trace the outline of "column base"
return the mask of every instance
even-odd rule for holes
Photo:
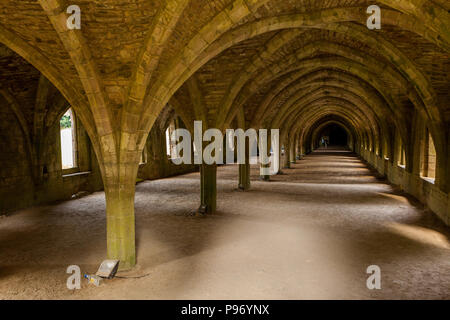
[[[207,165],[203,164],[200,171],[201,173],[201,203],[200,208],[207,214],[212,214],[216,212],[217,185],[216,184],[217,165]]]
[[[238,187],[238,189],[242,191],[246,191],[250,189],[250,186],[246,186],[246,185],[239,184]]]

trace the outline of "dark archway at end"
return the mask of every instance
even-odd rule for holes
[[[320,141],[323,137],[328,139],[328,144],[331,146],[347,146],[348,144],[348,138],[347,133],[344,128],[343,128],[339,125],[335,123],[330,123],[330,124],[323,128],[320,132],[318,136],[317,136],[319,140],[319,144],[320,146]]]

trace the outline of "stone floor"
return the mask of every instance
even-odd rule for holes
[[[383,181],[376,179],[363,163],[350,153],[339,150],[323,150],[308,156],[268,182],[258,181],[258,168],[252,168],[252,189],[246,193],[236,190],[238,166],[220,166],[218,174],[218,214],[201,218],[190,215],[199,204],[199,174],[194,173],[172,178],[142,182],[137,186],[136,199],[137,268],[120,276],[145,276],[140,278],[107,280],[99,287],[92,286],[82,279],[82,288],[73,292],[66,288],[66,267],[79,264],[83,272],[95,272],[106,252],[104,194],[100,192],[75,200],[23,210],[0,219],[0,299],[282,299],[388,299],[423,298],[450,299],[450,230],[412,199],[405,196]],[[377,264],[381,269],[381,290],[367,290],[366,285],[366,267]]]

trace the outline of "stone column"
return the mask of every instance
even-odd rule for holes
[[[263,181],[270,181],[270,175],[260,175],[260,178],[259,179]],[[270,164],[264,165],[265,164],[260,164],[260,168],[270,168]]]
[[[244,191],[248,190],[250,187],[250,170],[249,155],[250,149],[249,151],[249,146],[247,143],[245,146],[245,164],[239,164],[239,189],[243,190]]]
[[[290,148],[289,142],[287,139],[286,142],[284,146],[284,164],[283,168],[290,168]]]
[[[215,213],[216,209],[217,189],[217,164],[208,165],[203,163],[200,167],[200,171],[201,181],[200,183],[201,187],[201,204],[199,212],[205,214],[211,214]]]
[[[435,184],[442,192],[446,193],[450,191],[450,187],[448,178],[450,178],[450,157],[449,159],[450,153],[450,129],[448,132],[447,143],[439,150],[443,150],[440,153],[436,152],[436,165],[435,180]],[[450,208],[450,200],[449,202],[449,210]],[[450,215],[450,210],[449,213]]]
[[[447,209],[448,217],[448,222],[450,225],[450,130],[448,130],[447,137],[447,143],[445,148],[445,152],[443,157],[437,155],[437,169],[436,176],[439,177],[438,181],[438,185],[443,192],[448,192],[448,211]]]
[[[295,139],[294,146],[294,161],[296,164],[297,159],[300,159],[300,146],[299,135],[297,134]]]
[[[302,143],[299,143],[299,158],[300,160],[304,158],[303,157],[305,153],[304,147]]]
[[[271,137],[270,130],[268,131],[267,144],[267,149],[266,151],[269,156],[270,156],[271,143]],[[270,175],[261,175],[261,173],[260,172],[260,177],[259,179],[263,181],[270,181]],[[260,163],[260,168],[262,169],[266,168],[270,168],[270,161],[269,164],[263,165],[265,164]],[[261,159],[261,153],[262,151],[259,147],[259,153]],[[278,152],[281,152],[281,147],[279,149],[280,151]]]
[[[290,163],[294,163],[295,165],[296,161],[296,154],[295,145],[296,147],[295,143],[292,143],[292,144],[289,149],[289,159]]]
[[[104,177],[104,181],[106,202],[107,230],[107,255],[109,259],[120,259],[119,270],[126,270],[132,268],[136,262],[135,239],[135,224],[134,207],[135,185],[138,165],[136,160],[136,163],[122,164],[119,176],[114,175],[114,171],[111,171],[106,168],[106,173]]]

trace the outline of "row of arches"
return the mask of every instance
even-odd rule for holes
[[[449,129],[446,113],[448,102],[448,63],[450,44],[448,8],[444,4],[421,0],[377,1],[382,7],[382,30],[370,30],[365,26],[367,1],[353,1],[351,5],[339,0],[313,4],[306,0],[285,4],[282,0],[218,1],[167,1],[161,4],[138,1],[144,10],[136,10],[141,19],[122,20],[120,5],[111,0],[110,19],[100,26],[96,20],[97,4],[81,4],[81,12],[86,15],[81,31],[66,29],[63,0],[41,0],[33,6],[34,14],[21,13],[22,21],[39,22],[41,31],[23,30],[8,12],[15,12],[13,0],[7,0],[1,7],[0,42],[24,58],[58,89],[78,115],[89,136],[97,159],[105,190],[108,238],[108,256],[121,259],[124,269],[135,265],[134,208],[135,185],[146,148],[152,148],[152,130],[163,136],[168,125],[158,120],[171,110],[191,132],[194,120],[202,120],[206,128],[280,129],[280,141],[289,155],[287,163],[317,147],[318,140],[329,124],[342,127],[347,138],[346,144],[395,182],[399,181],[394,164],[400,163],[411,177],[434,176],[434,187],[447,196],[449,191]],[[202,204],[215,208],[216,186],[215,166],[200,165]],[[240,184],[248,186],[247,167],[241,167]],[[109,29],[106,39],[100,38],[97,31],[104,27]],[[112,22],[121,20],[121,29]],[[201,10],[201,18],[194,10]]]

